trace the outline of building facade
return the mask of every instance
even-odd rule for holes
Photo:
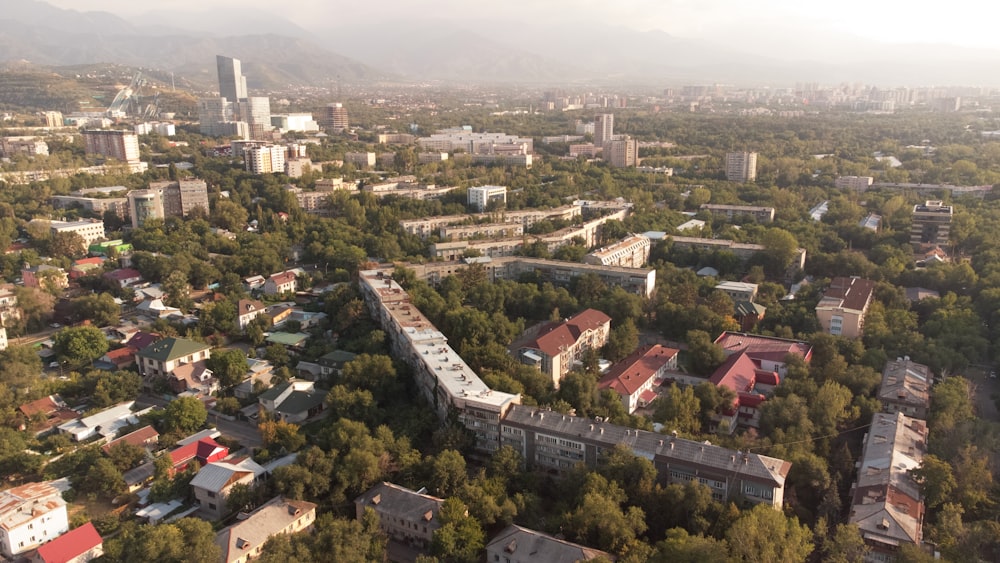
[[[635,167],[638,162],[638,145],[637,141],[625,135],[623,138],[614,138],[605,141],[603,145],[602,157],[607,163],[613,167],[621,168],[626,167]]]
[[[756,181],[757,152],[731,152],[726,154],[726,180],[744,183]]]
[[[139,162],[140,156],[138,138],[135,132],[115,130],[85,130],[82,134],[84,140],[86,155],[94,154],[124,162]]]
[[[771,207],[736,205],[710,204],[703,204],[699,208],[707,211],[713,215],[721,217],[725,217],[730,220],[734,218],[743,216],[752,218],[761,223],[768,223],[773,222],[775,214],[775,208]]]
[[[949,243],[950,228],[953,212],[952,206],[946,205],[940,200],[929,200],[922,204],[914,205],[911,225],[910,238],[911,244],[918,246],[924,245],[945,246]]]
[[[445,500],[383,481],[354,500],[357,520],[362,521],[367,508],[374,510],[379,517],[379,527],[390,538],[407,544],[425,552],[430,547],[434,533],[441,525],[438,514]]]
[[[347,109],[340,103],[330,103],[325,108],[320,122],[320,126],[327,131],[336,132],[341,132],[349,128],[349,117]]]
[[[523,344],[518,351],[518,358],[521,362],[538,367],[540,371],[551,379],[555,388],[559,388],[560,382],[576,363],[581,362],[586,351],[599,349],[606,344],[610,333],[611,318],[602,312],[594,309],[587,309],[563,321],[552,322],[542,327],[535,338]]]
[[[816,314],[823,331],[829,334],[851,338],[860,338],[863,334],[864,320],[871,302],[875,284],[871,281],[856,277],[835,277],[815,308]]]
[[[469,187],[467,193],[468,205],[472,208],[479,212],[485,211],[491,204],[495,202],[501,205],[506,205],[507,186],[489,186]]]
[[[648,261],[651,243],[649,238],[642,235],[633,234],[626,238],[607,247],[601,248],[584,256],[584,262],[588,264],[629,268],[641,268]]]
[[[241,68],[241,61],[238,59],[217,55],[217,72],[219,84],[219,96],[231,102],[236,102],[241,100],[247,98],[247,89],[246,78],[242,75]]]
[[[206,344],[182,338],[169,337],[158,341],[136,352],[136,358],[140,374],[146,377],[165,377],[171,374],[175,368],[183,364],[190,364],[211,358],[211,347]]]
[[[285,169],[286,150],[285,147],[278,145],[264,145],[266,146],[253,147],[247,148],[244,153],[246,170],[254,174],[279,173],[283,173]]]
[[[164,209],[163,193],[162,189],[147,189],[143,190],[134,190],[128,193],[127,202],[128,200],[129,212],[133,228],[141,228],[149,219],[161,219],[165,218]]]
[[[638,408],[648,406],[658,396],[653,386],[658,386],[668,370],[677,370],[678,350],[658,345],[652,345],[640,348],[611,367],[598,383],[598,389],[610,389],[619,395],[627,412],[631,415]]]
[[[614,136],[614,114],[595,114],[593,137],[593,145],[599,148],[603,148],[606,142],[611,140]]]
[[[58,490],[48,483],[31,483],[8,489],[0,493],[0,554],[8,558],[13,558],[55,538],[69,531],[69,525],[66,504]]]

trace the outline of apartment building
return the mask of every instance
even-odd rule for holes
[[[925,421],[907,417],[901,411],[894,414],[876,413],[864,438],[863,452],[858,463],[858,477],[852,488],[852,500],[848,522],[858,526],[866,544],[871,550],[865,557],[865,562],[878,562],[893,561],[902,544],[922,545],[923,540],[922,527],[925,508],[919,486],[911,471],[919,468],[927,451],[928,432]]]
[[[83,241],[83,249],[85,250],[92,243],[105,238],[105,228],[103,220],[95,219],[83,219],[76,221],[49,221],[50,229],[53,234],[62,233],[75,233],[80,236]]]
[[[909,417],[923,420],[927,418],[930,405],[930,390],[933,383],[933,375],[928,366],[911,361],[907,356],[886,363],[882,376],[882,380],[878,393],[878,398],[883,406],[883,411],[890,414],[902,413]]]
[[[347,109],[340,103],[332,103],[325,106],[320,122],[320,126],[324,129],[331,132],[342,132],[349,128],[349,115]]]
[[[9,136],[7,137],[0,137],[0,156],[10,158],[18,155],[22,155],[30,157],[49,154],[49,148],[45,141],[33,136]]]
[[[368,490],[354,500],[356,519],[363,521],[366,508],[372,508],[379,516],[379,527],[388,537],[426,552],[430,546],[435,532],[442,525],[438,515],[444,500],[391,483],[383,482]]]
[[[437,216],[411,220],[401,220],[400,224],[404,231],[424,239],[429,238],[445,226],[459,224],[470,220],[475,221],[489,220],[490,222],[503,223],[521,224],[525,230],[529,229],[536,223],[543,220],[551,220],[572,221],[582,216],[582,207],[575,205],[567,205],[562,207],[546,210],[525,210],[511,211],[507,210],[495,213],[485,213],[465,215]]]
[[[348,152],[344,154],[344,162],[349,163],[362,168],[375,166],[377,161],[377,155],[373,152]]]
[[[740,243],[730,240],[675,236],[671,236],[670,239],[675,249],[695,249],[709,251],[727,251],[731,252],[744,262],[760,252],[766,252],[766,248],[762,244]],[[799,248],[796,256],[791,267],[805,268],[806,252],[805,248]]]
[[[154,189],[146,189],[144,190],[134,190],[128,193],[127,199],[133,228],[141,228],[148,220],[155,219],[161,219],[165,218],[163,196],[163,191]]]
[[[316,504],[304,501],[289,500],[279,496],[272,499],[249,514],[246,519],[240,520],[219,532],[214,542],[222,549],[222,563],[245,563],[260,556],[267,540],[276,535],[289,534],[310,531],[313,527],[316,517]]]
[[[327,210],[330,201],[331,191],[304,191],[300,188],[290,185],[286,185],[285,190],[294,195],[300,209],[312,213],[323,212]]]
[[[875,283],[871,281],[857,277],[835,277],[815,308],[816,314],[823,331],[829,334],[843,336],[849,338],[859,338],[863,335],[864,319],[872,299]]]
[[[0,492],[0,554],[11,559],[40,545],[56,538],[68,531],[69,527],[66,504],[58,490],[47,482],[26,484]]]
[[[470,187],[467,192],[468,205],[479,212],[483,212],[492,204],[506,205],[507,186],[496,186],[486,185],[488,186]]]
[[[606,142],[612,140],[614,136],[614,114],[596,114],[593,126],[593,145],[602,150]]]
[[[536,337],[522,345],[518,351],[518,359],[523,363],[536,366],[552,380],[554,386],[558,389],[561,380],[574,366],[582,361],[584,352],[601,348],[606,344],[610,331],[611,318],[602,312],[592,309],[587,309],[563,321],[550,322],[539,330]]]
[[[124,162],[139,162],[140,156],[138,137],[134,132],[114,130],[85,130],[82,134],[85,146],[85,152],[89,155],[98,155]]]
[[[702,204],[699,209],[705,210],[715,216],[724,217],[731,220],[737,217],[751,217],[761,223],[768,223],[773,222],[775,214],[775,208],[771,207],[736,205],[710,204]]]
[[[839,189],[847,189],[862,192],[867,191],[873,184],[874,178],[870,176],[839,176],[835,181],[835,187]]]
[[[411,134],[395,133],[382,133],[377,136],[377,140],[378,144],[386,144],[407,145],[411,144],[416,140],[416,136]]]
[[[95,198],[72,195],[64,196],[51,196],[50,203],[54,209],[66,209],[76,207],[95,214],[100,215],[110,211],[120,218],[124,219],[130,216],[128,199],[123,197],[107,198]]]
[[[620,241],[587,254],[584,258],[584,262],[589,264],[607,266],[615,266],[629,268],[639,268],[645,265],[648,260],[651,244],[649,238],[642,235],[633,234]]]
[[[708,486],[714,499],[721,501],[738,498],[751,502],[780,508],[783,503],[784,485],[791,466],[790,462],[754,453],[736,451],[706,443],[621,426],[598,420],[561,414],[536,407],[515,405],[508,412],[501,425],[502,444],[513,448],[521,454],[527,466],[561,475],[581,463],[594,468],[599,462],[600,458],[620,445],[636,455],[651,460],[662,482],[685,484],[694,480]]]
[[[757,152],[731,152],[726,154],[726,179],[730,181],[745,183],[755,181],[756,177]]]
[[[518,166],[516,167],[532,168],[534,156],[531,154],[513,154],[501,153],[491,154],[476,154],[466,155],[472,164],[500,164],[511,167]]]
[[[929,200],[922,204],[914,205],[910,233],[910,243],[917,246],[926,245],[945,246],[949,243],[950,225],[952,220],[953,210],[952,206],[946,205],[940,200]]]
[[[251,147],[245,149],[244,153],[246,170],[254,174],[281,173],[285,172],[286,147],[278,145],[267,145],[263,146]]]
[[[424,151],[417,154],[419,164],[427,164],[435,162],[441,162],[449,160],[449,153],[445,152],[428,152]]]
[[[564,261],[515,256],[491,258],[485,257],[446,262],[428,262],[424,264],[409,264],[408,267],[414,271],[419,278],[434,284],[449,276],[474,264],[485,269],[491,281],[520,279],[524,274],[531,274],[556,285],[565,287],[570,285],[573,279],[586,274],[597,276],[605,285],[620,287],[631,293],[647,297],[651,297],[655,289],[656,269],[626,268],[586,264]]]
[[[207,213],[209,209],[209,202],[206,181],[198,179],[184,179],[176,181],[156,181],[150,183],[149,190],[160,193],[163,209],[163,216],[187,217],[195,207],[200,207]]]
[[[615,138],[604,141],[602,153],[602,157],[610,166],[618,168],[629,167],[635,167],[638,162],[638,144],[636,140],[632,139],[627,135],[622,138]]]
[[[524,232],[524,228],[522,224],[500,223],[492,223],[490,224],[458,225],[450,225],[441,227],[440,232],[440,237],[445,240],[464,240],[476,238],[510,238],[523,236]]]
[[[391,277],[390,270],[368,270],[359,272],[359,283],[370,312],[388,336],[394,355],[410,365],[419,390],[433,407],[441,420],[445,420],[453,410],[459,413],[458,421],[475,435],[475,446],[478,451],[489,454],[499,449],[499,426],[501,418],[515,404],[520,403],[521,396],[491,390],[449,345],[445,336],[411,303],[408,294]]]
[[[497,154],[502,153],[531,154],[533,150],[533,139],[500,133],[473,133],[471,129],[459,128],[441,130],[428,137],[417,139],[417,143],[423,151],[449,152],[450,153],[461,150],[468,154]]]
[[[615,561],[614,557],[606,552],[584,546],[516,525],[510,525],[494,537],[486,547],[486,562],[521,563],[576,563],[597,559],[605,561]]]
[[[651,345],[640,348],[611,367],[598,383],[598,390],[610,389],[619,395],[627,412],[632,415],[636,409],[650,405],[658,396],[653,386],[658,386],[668,370],[677,370],[678,350],[658,345]]]

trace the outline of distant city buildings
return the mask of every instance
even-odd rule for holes
[[[731,152],[726,154],[726,179],[730,181],[744,183],[756,181],[757,152],[743,152]]]
[[[605,143],[613,139],[614,135],[614,114],[596,114],[593,129],[593,143],[595,147],[601,148],[605,147]]]
[[[710,204],[702,204],[699,209],[705,210],[713,215],[726,218],[730,220],[734,218],[743,216],[752,218],[761,223],[766,223],[773,222],[775,214],[775,208],[771,207],[736,205]]]
[[[84,141],[86,154],[103,156],[107,158],[130,163],[140,161],[140,155],[138,138],[134,132],[115,130],[87,130],[82,133]]]
[[[254,174],[281,173],[285,172],[286,147],[278,145],[266,145],[260,146],[249,147],[244,150],[245,164],[246,170]]]
[[[30,157],[41,155],[49,155],[49,150],[48,145],[45,141],[33,136],[12,136],[10,137],[0,137],[0,156],[10,158],[18,155],[22,155]]]
[[[937,246],[946,246],[949,242],[950,226],[953,214],[953,209],[951,205],[945,205],[941,200],[930,200],[922,204],[918,204],[913,207],[913,211],[910,234],[910,243],[916,246],[928,245]]]
[[[860,192],[867,191],[873,184],[874,178],[870,176],[840,176],[835,181],[835,187],[839,189],[848,189]]]
[[[233,103],[248,97],[246,79],[242,74],[241,69],[241,60],[220,55],[216,55],[219,87],[219,96]]]
[[[328,132],[343,132],[349,128],[349,117],[347,109],[340,103],[330,103],[324,108],[324,112],[319,125]]]
[[[427,137],[416,140],[422,150],[448,152],[462,151],[469,154],[490,155],[526,155],[533,152],[533,139],[526,137],[521,137],[499,133],[474,133],[470,129],[460,128],[444,129]]]
[[[282,133],[291,132],[315,132],[319,131],[319,125],[313,118],[312,114],[308,113],[298,113],[276,114],[271,113],[271,126],[277,129]]]
[[[638,159],[638,149],[637,142],[626,135],[619,138],[615,138],[604,141],[602,154],[604,160],[608,162],[611,166],[619,168],[636,166]]]

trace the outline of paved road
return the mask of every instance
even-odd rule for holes
[[[232,438],[236,440],[246,447],[261,447],[262,441],[259,432],[254,424],[248,422],[238,421],[229,421],[221,417],[209,414],[208,422],[214,425],[225,436]],[[160,397],[144,393],[137,399],[137,403],[141,406],[155,406],[165,407],[169,402]]]

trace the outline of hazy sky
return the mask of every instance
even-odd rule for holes
[[[959,45],[1000,49],[1000,34],[995,31],[1000,14],[1000,3],[989,0],[949,0],[945,2],[925,0],[507,0],[501,2],[483,2],[475,0],[383,0],[377,3],[378,12],[361,13],[356,0],[298,0],[288,3],[258,0],[49,0],[52,5],[79,10],[104,10],[127,16],[153,10],[198,11],[231,7],[243,11],[255,7],[263,14],[272,11],[308,29],[317,29],[317,22],[327,22],[331,28],[341,23],[372,22],[381,17],[434,17],[444,19],[475,17],[542,19],[560,19],[614,23],[643,30],[658,29],[678,36],[704,38],[737,30],[740,38],[753,37],[757,29],[763,37],[777,29],[788,28],[807,34],[811,31],[853,35],[888,42],[949,43]]]

